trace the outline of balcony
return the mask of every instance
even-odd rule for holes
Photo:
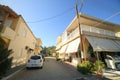
[[[88,32],[96,34],[99,34],[105,36],[111,37],[115,37],[115,32],[107,30],[94,27],[85,25],[81,25],[81,28],[83,32]]]
[[[67,38],[67,40],[70,40],[75,38],[79,36],[79,30],[78,29],[80,28],[77,28],[69,34]]]
[[[4,30],[1,34],[1,36],[5,37],[11,40],[14,40],[16,33],[16,32],[9,27],[4,27]]]

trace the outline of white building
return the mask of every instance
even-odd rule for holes
[[[95,58],[96,56],[96,52],[100,53],[99,55],[100,59],[104,60],[104,56],[107,54],[116,54],[120,55],[119,53],[120,51],[120,25],[105,21],[89,16],[88,16],[84,14],[80,14],[80,24],[82,36],[83,48],[83,52],[85,53],[80,53],[81,51],[81,47],[80,49],[81,43],[81,41],[79,31],[78,21],[76,17],[73,20],[61,35],[58,37],[57,41],[56,50],[58,54],[59,52],[59,57],[61,58],[65,58],[66,55],[72,57],[72,61],[76,63],[77,63],[77,60],[78,52],[82,60],[83,59],[87,60],[94,56]],[[102,56],[103,58],[101,58]]]

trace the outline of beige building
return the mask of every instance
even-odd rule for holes
[[[42,50],[42,42],[40,38],[36,38],[36,42],[35,49],[35,54],[40,54],[40,53]]]
[[[82,35],[80,36],[79,32],[78,19],[75,17],[71,23],[68,26],[65,30],[57,39],[56,51],[59,55],[60,58],[65,58],[67,56],[71,57],[73,62],[77,64],[78,62],[77,58],[78,58],[79,55],[82,61],[82,59],[88,60],[92,58],[92,57],[96,57],[96,53],[99,53],[99,57],[103,60],[105,59],[103,59],[106,53],[107,54],[116,54],[120,55],[119,52],[120,54],[120,25],[105,21],[99,19],[94,17],[88,16],[84,14],[79,14],[80,18],[80,22],[81,32]],[[81,54],[81,45],[83,46],[83,51]],[[81,40],[81,39],[82,36],[82,41]]]
[[[13,58],[13,63],[12,67],[18,66],[25,63],[30,56],[33,55],[34,55],[34,50],[37,44],[36,38],[26,23],[21,15],[19,15],[16,13],[11,9],[8,6],[0,5],[0,35],[5,42],[7,43],[8,47],[8,49],[12,49],[14,53],[12,54]],[[40,45],[39,43],[38,45]]]

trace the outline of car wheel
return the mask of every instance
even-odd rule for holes
[[[42,66],[39,68],[42,69],[44,67]]]
[[[31,69],[28,67],[26,67],[26,69]]]

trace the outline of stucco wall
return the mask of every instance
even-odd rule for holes
[[[14,59],[13,61],[15,65],[13,66],[18,65],[20,65],[22,61],[24,64],[25,62],[26,60],[27,62],[28,57],[28,53],[30,57],[30,55],[33,55],[34,51],[30,54],[30,52],[29,54],[25,48],[27,46],[32,49],[36,48],[35,47],[36,40],[34,36],[30,30],[29,28],[21,17],[20,17],[16,27],[17,27],[16,30],[17,28],[15,38],[12,40],[10,40],[9,49],[13,49],[14,53],[11,55],[15,58]]]

